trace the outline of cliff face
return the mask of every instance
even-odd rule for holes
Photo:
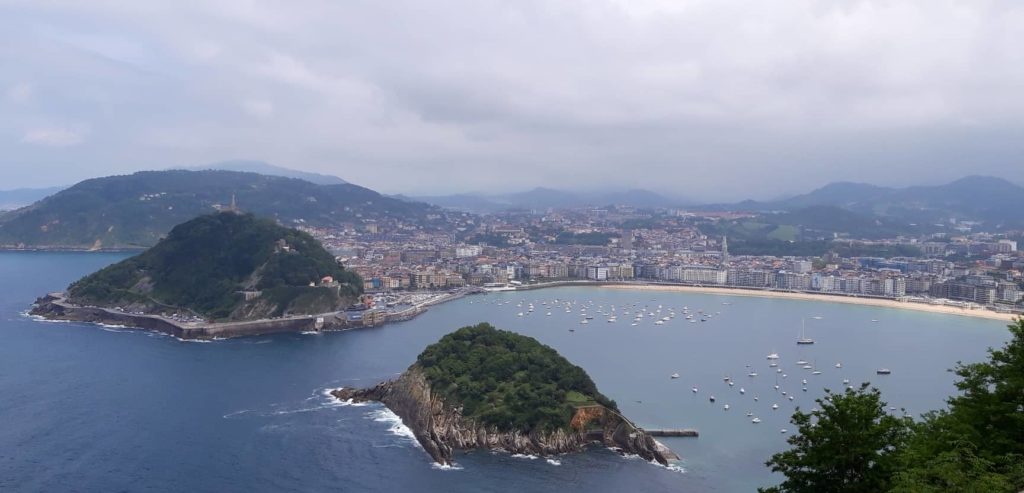
[[[572,420],[570,429],[544,433],[507,432],[484,426],[462,416],[460,408],[448,405],[438,396],[434,395],[424,373],[416,364],[395,380],[388,381],[366,389],[341,389],[331,392],[335,397],[344,400],[381,402],[399,416],[431,457],[440,464],[451,465],[454,449],[496,449],[518,454],[549,455],[581,451],[587,444],[598,443],[613,448],[624,454],[635,454],[649,461],[656,461],[664,465],[670,460],[677,460],[678,456],[614,411],[598,406],[583,407],[578,409]]]

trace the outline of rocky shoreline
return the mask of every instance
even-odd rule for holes
[[[187,323],[152,314],[134,314],[101,307],[78,306],[69,302],[61,294],[52,293],[36,300],[28,314],[48,319],[121,326],[129,328],[156,331],[182,339],[205,340],[288,332],[335,330],[342,328],[330,324],[321,317],[315,315],[286,318],[220,323]]]
[[[505,451],[509,453],[546,456],[583,451],[588,445],[597,444],[612,448],[623,454],[630,454],[664,465],[679,458],[676,454],[616,412],[599,405],[578,407],[569,428],[545,433],[497,430],[463,417],[460,409],[448,405],[432,391],[425,375],[418,365],[413,365],[398,378],[366,389],[340,389],[330,392],[334,397],[346,401],[359,402],[374,401],[383,403],[400,418],[435,462],[444,465],[452,465],[455,450],[489,449]]]

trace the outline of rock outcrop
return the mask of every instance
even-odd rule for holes
[[[578,407],[569,427],[549,432],[503,431],[482,425],[462,415],[461,408],[450,405],[433,392],[421,368],[414,364],[398,378],[366,389],[341,389],[331,392],[334,397],[355,402],[374,401],[381,402],[398,415],[431,457],[439,464],[451,465],[454,450],[487,449],[503,450],[513,454],[550,455],[581,451],[589,444],[597,443],[617,450],[624,454],[635,454],[646,460],[667,465],[670,460],[679,460],[677,455],[616,412],[599,405]]]

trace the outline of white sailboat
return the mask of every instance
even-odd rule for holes
[[[800,337],[796,340],[798,345],[810,345],[814,344],[814,340],[806,336],[805,331],[805,320],[807,319],[802,319],[802,324]]]

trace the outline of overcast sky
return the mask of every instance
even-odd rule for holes
[[[425,194],[476,191],[516,191],[538,186],[573,189],[641,187],[698,199],[765,198],[843,180],[898,185],[942,183],[969,174],[991,174],[1024,184],[1024,1],[665,1],[401,0],[260,2],[240,0],[104,1],[0,0],[0,189],[69,184],[88,177],[241,158],[329,174],[388,193]]]

